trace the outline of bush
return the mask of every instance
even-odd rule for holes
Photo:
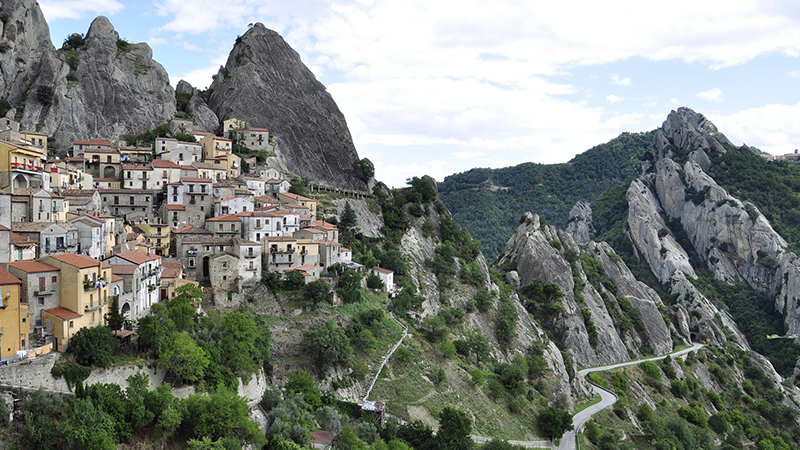
[[[54,96],[54,90],[52,86],[45,85],[41,85],[37,87],[36,96],[37,100],[44,105],[48,105],[52,104]]]
[[[639,364],[640,369],[649,377],[656,380],[661,381],[662,377],[661,376],[661,372],[658,366],[655,362],[651,361],[645,361]]]
[[[117,346],[115,338],[107,328],[100,326],[89,328],[82,328],[71,337],[69,344],[69,351],[74,354],[76,362],[85,366],[89,366],[108,367],[112,361],[114,352]]]

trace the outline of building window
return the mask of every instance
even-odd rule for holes
[[[195,258],[189,258],[188,263],[189,263],[189,267],[195,267]]]
[[[21,320],[22,323],[26,323],[27,322],[27,318],[23,317]]]
[[[38,297],[37,299],[37,303],[39,306],[43,306],[44,304],[44,297]]]
[[[222,267],[223,269],[227,269],[228,267],[228,263],[225,261],[222,262]]]
[[[74,321],[69,321],[69,328],[74,328]]]

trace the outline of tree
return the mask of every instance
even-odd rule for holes
[[[44,85],[39,85],[36,92],[36,97],[42,104],[47,105],[52,104],[54,96],[54,90],[52,86]]]
[[[196,394],[190,395],[186,402],[187,410],[187,417],[191,418],[188,423],[191,438],[202,439],[206,437],[214,441],[221,439],[235,439],[240,445],[248,443],[253,444],[253,448],[259,448],[267,442],[258,425],[250,416],[250,410],[245,400],[237,395],[235,391],[222,388],[209,395],[203,394]]]
[[[348,201],[346,201],[342,212],[339,219],[339,226],[341,230],[347,230],[356,226],[357,222],[357,216],[354,210]]]
[[[199,381],[203,378],[205,371],[209,364],[209,359],[205,351],[191,338],[186,331],[173,333],[172,345],[165,349],[158,361],[159,365],[167,370],[168,374],[172,375],[177,384],[191,383],[195,383]]]
[[[302,343],[304,350],[314,357],[316,363],[320,373],[324,375],[329,367],[336,364],[345,363],[349,359],[352,352],[347,336],[344,330],[330,319],[321,326],[311,327],[305,331]]]
[[[305,282],[305,277],[301,271],[294,270],[285,274],[283,282],[283,287],[285,290],[294,291],[299,289],[304,286]]]
[[[467,450],[473,448],[473,442],[471,438],[471,421],[467,414],[462,411],[449,406],[445,406],[440,415],[439,423],[440,427],[436,437],[437,448],[443,450]]]
[[[466,341],[470,352],[474,354],[476,358],[476,365],[480,364],[481,359],[486,359],[490,353],[489,339],[478,330],[473,330],[468,333]]]
[[[83,34],[76,33],[72,33],[65,38],[61,50],[76,50],[81,47],[85,44],[85,39]]]
[[[89,366],[107,367],[111,362],[113,358],[113,354],[117,346],[116,340],[107,328],[100,326],[89,328],[82,328],[71,337],[69,344],[69,351],[75,355],[75,359],[80,365]]]
[[[109,328],[113,331],[117,330],[121,330],[124,323],[124,316],[120,313],[119,302],[118,296],[112,296],[112,302],[108,313],[106,313],[105,318]]]
[[[329,284],[323,280],[317,280],[305,285],[304,290],[305,298],[311,301],[315,306],[326,301],[331,290]]]
[[[364,158],[359,161],[359,166],[361,170],[362,176],[363,181],[367,182],[374,177],[374,165],[368,158]]]
[[[306,371],[303,370],[291,373],[285,387],[289,391],[299,393],[303,396],[304,401],[310,406],[314,408],[320,407],[322,403],[320,390],[315,385],[313,376]]]
[[[175,134],[175,139],[179,141],[193,143],[197,142],[196,137],[193,135],[187,132],[182,131]]]
[[[366,444],[359,438],[354,430],[349,426],[345,426],[340,433],[336,442],[333,447],[334,450],[367,450],[368,448]]]
[[[537,422],[538,427],[545,437],[552,439],[560,438],[565,432],[573,429],[572,418],[568,412],[552,407],[547,407],[540,411]]]
[[[220,329],[222,337],[219,345],[222,363],[230,369],[236,376],[245,377],[258,371],[261,367],[263,362],[268,358],[270,354],[264,354],[264,349],[258,347],[254,338],[260,333],[254,317],[252,313],[238,312],[233,312],[224,316]]]
[[[385,284],[381,280],[380,276],[373,272],[367,277],[367,287],[370,289],[379,290],[383,288]]]
[[[141,351],[152,351],[157,358],[161,353],[165,350],[171,341],[172,333],[174,330],[174,324],[168,317],[166,308],[162,303],[158,303],[151,306],[151,314],[138,320],[138,332],[139,336],[137,345]]]

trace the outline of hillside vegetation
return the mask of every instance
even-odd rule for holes
[[[548,221],[562,229],[566,227],[570,209],[577,201],[593,202],[604,190],[621,185],[626,185],[637,176],[641,166],[641,158],[652,146],[653,132],[638,133],[624,133],[609,142],[596,146],[577,156],[567,163],[549,165],[530,163],[499,169],[478,168],[448,177],[438,185],[441,198],[452,214],[454,220],[468,230],[472,236],[482,243],[482,250],[489,261],[501,253],[507,241],[517,226],[520,214],[530,211],[546,217]]]

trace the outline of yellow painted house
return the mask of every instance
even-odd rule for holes
[[[169,256],[170,238],[171,232],[168,224],[161,223],[161,218],[157,216],[154,220],[158,223],[142,223],[137,225],[143,232],[147,240],[155,249],[158,256]]]
[[[64,253],[51,255],[42,259],[43,263],[59,268],[61,273],[60,294],[60,307],[47,309],[42,311],[42,318],[47,330],[53,334],[54,338],[55,350],[63,351],[68,347],[70,337],[81,328],[105,325],[104,315],[107,309],[109,293],[107,280],[110,281],[111,269],[101,267],[101,262],[86,255]]]
[[[15,355],[17,351],[26,350],[29,343],[25,340],[30,333],[30,318],[27,303],[20,302],[20,290],[22,282],[5,269],[0,268],[0,359],[5,359]]]
[[[49,188],[49,174],[47,174],[47,185],[44,185],[44,162],[46,155],[45,150],[30,146],[23,146],[4,141],[0,141],[0,188],[28,188],[32,187],[45,188]]]

